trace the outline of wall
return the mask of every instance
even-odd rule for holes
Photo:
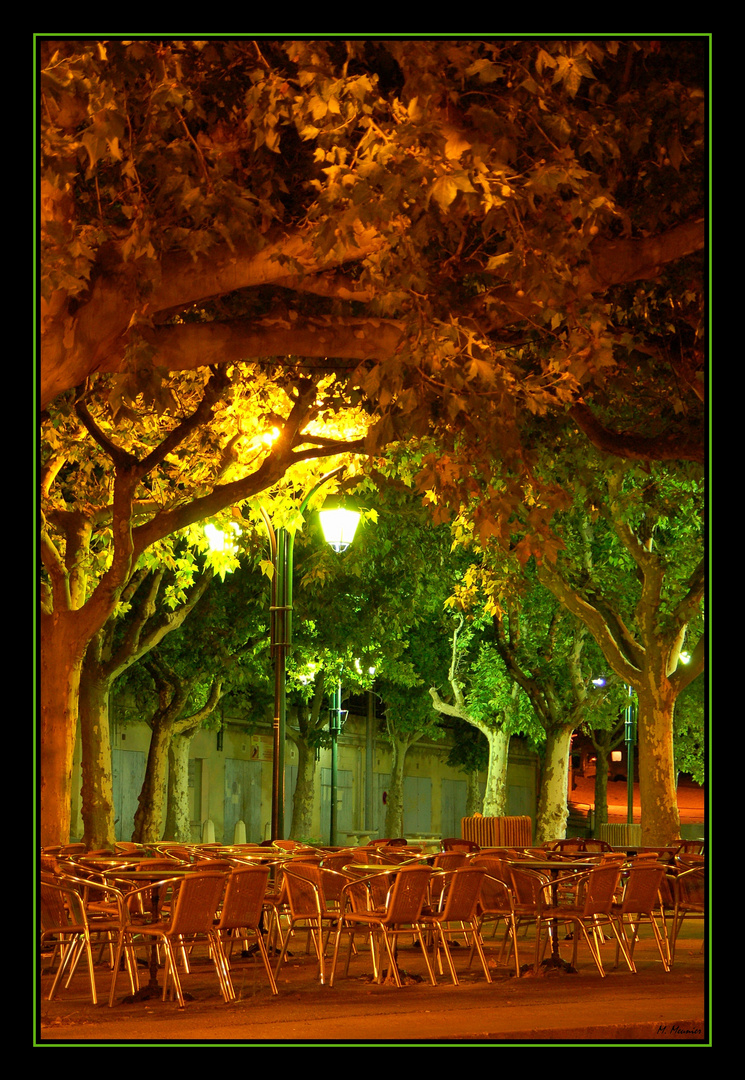
[[[203,839],[204,822],[212,821],[217,842],[233,842],[235,822],[244,821],[247,841],[257,842],[270,838],[272,787],[272,738],[269,724],[262,734],[251,734],[245,724],[227,719],[221,734],[203,729],[193,739],[190,752],[190,811],[193,842]],[[404,771],[404,834],[409,838],[460,835],[460,820],[465,814],[466,782],[462,771],[447,765],[448,743],[422,740],[407,752]],[[365,820],[366,728],[364,718],[349,716],[338,742],[337,843],[355,842],[363,835],[383,836],[391,758],[390,749],[380,737],[375,740],[373,752],[373,824]],[[117,839],[130,840],[134,814],[148,752],[150,730],[144,723],[134,722],[112,728],[112,749]],[[508,813],[535,815],[538,777],[536,757],[525,750],[520,739],[512,739],[508,772]],[[320,750],[312,838],[329,843],[331,750]],[[288,740],[286,747],[286,820],[288,829],[291,818],[291,798],[297,767],[296,747]],[[81,837],[79,746],[75,756],[72,838]]]

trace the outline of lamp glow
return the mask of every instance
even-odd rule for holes
[[[228,524],[228,533],[208,522],[204,528],[205,535],[207,536],[210,550],[215,552],[227,550],[233,552],[236,550],[235,537],[239,534],[240,530],[238,526],[233,523]]]
[[[338,552],[344,551],[352,542],[361,515],[357,512],[342,508],[320,510],[319,515],[325,539],[334,550]]]

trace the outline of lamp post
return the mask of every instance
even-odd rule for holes
[[[270,646],[274,669],[274,695],[272,781],[271,836],[273,840],[284,838],[284,813],[285,795],[284,784],[286,716],[286,666],[287,654],[292,639],[294,536],[283,527],[275,530],[266,511],[260,507],[269,538],[273,569],[270,608]],[[350,544],[360,515],[352,512],[335,510],[329,519],[325,510],[320,513],[326,541],[337,551],[342,551]],[[313,495],[327,482],[345,467],[340,466],[322,477],[305,497],[300,507],[300,514],[304,513]],[[355,518],[352,526],[350,515]]]
[[[624,715],[624,732],[627,755],[627,824],[631,825],[634,821],[634,751],[636,722],[632,688],[627,685],[628,702]]]
[[[336,846],[337,820],[338,765],[338,737],[343,725],[341,703],[341,696],[342,686],[341,679],[338,679],[335,687],[329,725],[329,729],[331,741],[331,774],[330,797],[330,835],[329,842],[331,846]]]

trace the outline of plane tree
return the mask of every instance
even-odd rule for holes
[[[224,368],[214,372],[197,372],[170,388],[167,408],[140,396],[118,409],[86,387],[55,402],[43,415],[41,481],[41,604],[40,629],[41,831],[44,844],[66,839],[69,831],[71,766],[77,719],[80,673],[87,647],[115,610],[140,561],[177,533],[203,552],[203,559],[218,566],[225,556],[209,554],[203,531],[194,526],[276,486],[288,471],[349,449],[360,449],[359,427],[346,439],[338,397],[329,383],[307,378],[281,387],[256,374]],[[329,395],[335,400],[335,427],[328,428]]]
[[[147,618],[137,609],[124,618],[115,640],[134,639],[131,621],[134,614],[142,646],[115,685],[117,716],[126,716],[133,704],[152,730],[135,824],[135,839],[145,842],[162,839],[184,841],[190,839],[188,796],[188,764],[190,744],[197,732],[206,726],[219,728],[225,704],[229,702],[232,716],[238,710],[250,714],[253,723],[259,721],[270,699],[269,650],[267,640],[268,608],[264,578],[258,566],[263,551],[250,535],[241,534],[241,563],[233,572],[215,573],[211,569],[202,574],[189,589],[186,601],[171,609],[164,594],[154,598]],[[164,624],[168,627],[167,635],[160,630]]]
[[[429,687],[434,709],[444,717],[462,721],[482,734],[488,745],[485,789],[478,810],[486,816],[503,816],[507,814],[507,770],[511,735],[524,733],[526,727],[525,700],[518,685],[507,673],[488,637],[489,627],[474,625],[474,619],[466,626],[465,615],[460,612],[452,636],[451,660],[447,678],[449,688],[447,700],[443,699],[437,687]]]
[[[698,468],[649,463],[643,468],[627,463],[587,460],[584,472],[575,467],[576,496],[572,506],[556,516],[556,531],[564,546],[539,563],[538,579],[591,633],[610,668],[635,694],[638,709],[639,779],[644,844],[668,843],[680,835],[674,754],[675,706],[680,694],[703,672],[705,663],[703,611],[705,580],[703,482]]]
[[[178,629],[204,594],[213,576],[211,568],[198,575],[185,591],[185,600],[174,609],[158,601],[159,593],[167,593],[169,577],[164,564],[156,568],[143,566],[134,573],[121,594],[121,614],[111,616],[89,643],[82,666],[78,701],[81,751],[81,812],[83,823],[83,841],[89,849],[106,848],[114,843],[115,833],[110,727],[110,700],[114,683],[125,671],[140,660],[168,634]],[[194,571],[190,569],[187,576],[192,579]]]

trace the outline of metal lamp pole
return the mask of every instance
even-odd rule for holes
[[[341,679],[339,679],[334,692],[333,705],[331,712],[329,728],[331,741],[331,781],[330,804],[330,837],[329,842],[331,846],[336,846],[337,818],[338,759],[338,738],[341,727],[341,698],[342,688]]]
[[[269,537],[272,563],[274,570],[271,586],[270,617],[270,646],[274,669],[274,695],[272,781],[271,836],[272,840],[284,838],[284,815],[285,793],[284,784],[286,717],[286,664],[287,654],[292,642],[294,536],[284,528],[274,529],[266,511],[261,507],[261,512]],[[340,466],[322,477],[305,497],[299,509],[303,514],[310,500],[319,488],[344,468]]]
[[[627,686],[629,701],[625,711],[624,729],[627,757],[627,824],[631,825],[634,821],[634,762],[635,724],[633,693],[631,686]]]

